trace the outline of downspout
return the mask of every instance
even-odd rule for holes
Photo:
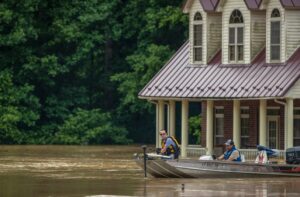
[[[284,149],[286,149],[287,145],[287,136],[288,138],[287,133],[287,103],[282,101],[280,101],[276,99],[274,99],[274,102],[284,106]]]

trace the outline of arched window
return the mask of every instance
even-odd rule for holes
[[[234,10],[231,15],[230,17],[229,24],[229,61],[232,62],[240,62],[244,60],[244,22],[242,14],[239,10]]]
[[[281,36],[281,24],[280,19],[281,21],[280,13],[278,9],[274,9],[271,14],[270,29],[270,60],[273,61],[279,61],[280,59],[280,48]]]
[[[194,16],[193,33],[193,56],[194,62],[201,62],[202,60],[202,31],[203,27],[202,24],[202,16],[200,12],[197,12]]]

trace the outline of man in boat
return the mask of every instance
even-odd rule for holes
[[[232,161],[241,162],[241,155],[240,153],[236,148],[233,141],[230,139],[225,142],[226,150],[226,152],[224,154],[217,158],[219,160]]]
[[[171,157],[173,159],[177,159],[180,153],[180,148],[178,143],[176,139],[172,136],[168,136],[168,134],[166,130],[161,130],[160,133],[161,139],[162,137],[161,143],[161,147],[162,147],[160,152],[162,155],[166,155]]]

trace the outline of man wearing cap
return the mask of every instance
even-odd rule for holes
[[[218,156],[218,160],[232,161],[241,162],[241,156],[239,152],[236,148],[233,141],[230,139],[225,142],[226,148],[226,152],[222,155],[219,157]]]

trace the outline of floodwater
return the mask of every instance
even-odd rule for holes
[[[0,197],[20,196],[24,197],[31,196],[159,196],[163,197],[170,196],[276,196],[300,196],[300,178],[267,178],[233,179],[170,179],[144,178],[144,173],[132,160],[133,153],[138,152],[142,152],[140,146],[0,146]]]

